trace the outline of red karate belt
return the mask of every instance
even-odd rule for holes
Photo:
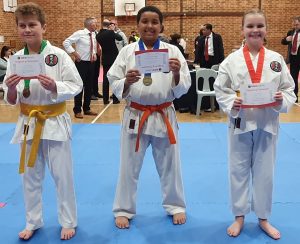
[[[144,111],[139,123],[139,125],[136,143],[135,151],[136,153],[139,149],[139,142],[141,133],[145,122],[148,118],[153,112],[157,112],[160,113],[166,125],[167,129],[168,136],[169,138],[170,144],[176,144],[176,141],[174,133],[171,125],[169,120],[163,110],[164,109],[172,105],[172,102],[168,102],[158,105],[144,105],[133,102],[131,102],[130,107],[141,111]]]

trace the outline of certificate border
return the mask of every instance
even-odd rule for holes
[[[271,103],[266,104],[256,105],[249,105],[247,104],[243,105],[242,103],[241,107],[244,108],[260,108],[271,107],[279,105],[280,104],[276,101]]]
[[[135,51],[135,55],[143,54],[143,53],[158,52],[168,52],[168,49],[155,49],[153,50],[143,50]]]

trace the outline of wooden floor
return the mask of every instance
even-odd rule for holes
[[[91,101],[91,109],[99,114],[96,116],[85,116],[81,119],[74,118],[73,107],[73,100],[67,101],[67,109],[70,114],[72,118],[73,123],[120,123],[122,119],[123,111],[125,104],[124,100],[119,104],[113,104],[111,103],[105,106],[103,103],[102,99],[95,101]],[[220,111],[217,111],[213,113],[201,111],[201,115],[197,118],[196,115],[188,113],[181,113],[177,112],[177,117],[179,122],[226,122],[227,118],[225,114]],[[16,122],[19,113],[19,109],[17,106],[15,107],[5,104],[3,100],[2,93],[0,96],[0,123],[11,123]],[[293,106],[291,110],[288,114],[280,114],[280,122],[300,122],[300,104],[298,103]]]

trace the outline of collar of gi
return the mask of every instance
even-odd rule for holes
[[[39,54],[43,51],[47,44],[47,41],[46,40],[42,40],[41,46],[40,49]],[[24,49],[24,55],[29,55],[29,51],[27,45],[26,45]]]

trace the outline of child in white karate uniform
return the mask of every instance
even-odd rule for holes
[[[66,100],[72,98],[82,90],[82,80],[72,60],[67,53],[59,48],[53,46],[47,41],[43,40],[43,36],[46,26],[44,13],[40,6],[34,3],[28,3],[18,6],[15,12],[18,33],[26,47],[14,55],[21,55],[42,54],[46,73],[30,79],[24,79],[20,76],[13,73],[10,61],[8,63],[7,74],[4,80],[5,100],[12,105],[19,104],[21,110],[13,138],[11,143],[20,143],[22,147],[20,168],[23,178],[23,187],[26,216],[26,225],[24,230],[19,233],[19,238],[26,240],[30,239],[36,230],[43,226],[42,207],[42,183],[44,176],[46,163],[55,182],[57,192],[58,212],[59,222],[62,227],[61,234],[61,239],[66,240],[71,239],[75,234],[75,228],[77,224],[77,215],[73,177],[71,146],[71,119],[66,110]],[[27,135],[23,135],[24,127]]]
[[[228,236],[238,236],[243,228],[244,222],[244,216],[253,210],[257,216],[261,229],[267,234],[274,239],[280,239],[280,232],[268,222],[271,212],[274,168],[279,124],[279,113],[288,111],[295,101],[296,98],[293,92],[294,88],[293,80],[282,56],[276,52],[266,49],[263,45],[266,34],[266,19],[264,14],[259,10],[252,10],[245,13],[242,23],[242,29],[245,39],[245,46],[236,51],[231,54],[221,63],[218,75],[214,85],[218,102],[221,108],[228,114],[229,120],[228,142],[229,146],[229,167],[231,202],[232,211],[235,216],[235,220],[227,230]],[[242,84],[246,84],[251,85],[257,83],[257,84],[272,83],[278,88],[273,96],[274,101],[269,103],[268,106],[245,107],[243,104],[243,99],[238,95]]]
[[[160,179],[163,199],[163,206],[168,214],[173,216],[173,224],[184,224],[186,220],[185,207],[186,209],[181,173],[178,133],[178,128],[175,111],[172,101],[187,92],[191,83],[191,79],[186,61],[176,46],[159,41],[158,36],[162,28],[163,15],[160,10],[152,6],[147,6],[139,10],[137,17],[137,27],[140,34],[140,40],[122,48],[117,58],[108,73],[108,78],[114,94],[120,99],[124,98],[127,103],[123,115],[121,141],[120,171],[113,209],[116,226],[120,228],[129,228],[129,220],[136,215],[136,198],[137,184],[145,153],[151,143],[152,152]],[[143,75],[137,70],[135,60],[135,51],[168,48],[170,72],[165,73],[161,72]]]

